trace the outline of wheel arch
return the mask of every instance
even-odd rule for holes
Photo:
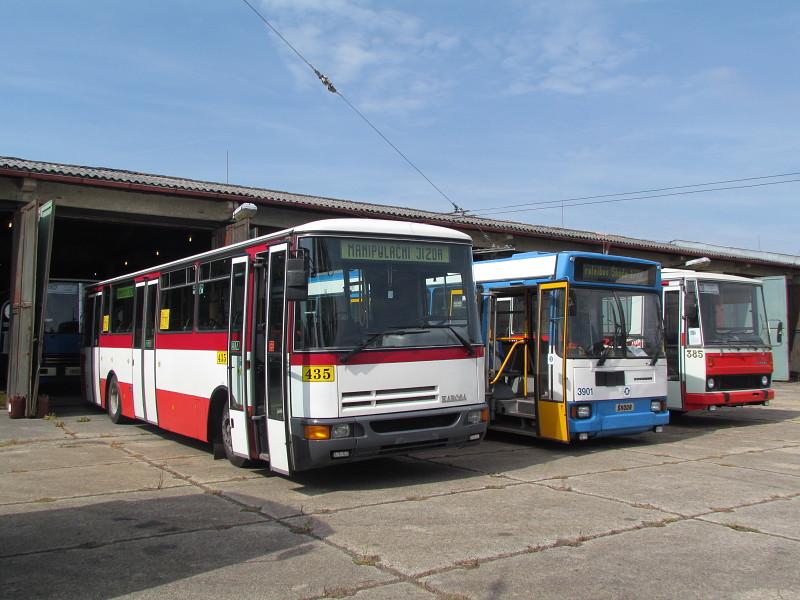
[[[114,370],[113,369],[108,372],[104,381],[104,389],[101,390],[101,407],[107,410],[108,404],[108,396],[109,384],[112,379],[118,379]]]
[[[228,388],[224,385],[219,385],[212,393],[210,397],[210,403],[207,422],[207,429],[206,433],[208,442],[214,442],[219,435],[219,423],[221,419],[223,407],[228,402]]]

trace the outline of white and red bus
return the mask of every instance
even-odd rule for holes
[[[668,369],[668,408],[674,411],[715,410],[719,407],[768,403],[775,396],[771,386],[773,363],[768,324],[761,281],[730,275],[675,269],[662,269],[665,340]]]
[[[488,416],[484,399],[484,358],[472,278],[471,239],[466,235],[440,226],[366,219],[333,219],[314,222],[95,284],[88,294],[84,366],[86,399],[107,409],[113,422],[134,418],[189,437],[210,442],[236,465],[264,459],[274,471],[284,473],[418,449],[478,443],[485,433]],[[428,300],[431,285],[460,289],[466,309],[455,315]]]

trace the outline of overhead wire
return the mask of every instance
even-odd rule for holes
[[[518,208],[514,210],[502,210],[484,209],[492,215],[508,214],[546,210],[554,208],[583,206],[650,199],[730,190],[752,188],[800,182],[800,178],[778,181],[757,183],[735,186],[729,186],[658,194],[620,198],[607,199],[584,202],[574,202],[569,200],[557,201],[549,201],[521,204],[516,206],[525,206],[540,205],[530,208]],[[606,198],[602,196],[577,198],[573,200],[581,200],[595,198]],[[684,186],[676,186],[668,189],[677,189]],[[540,206],[544,204],[551,204],[548,206]],[[759,178],[749,178],[745,180]],[[611,194],[615,196],[620,194]]]
[[[493,211],[499,209],[545,204],[559,204],[565,202],[595,199],[665,191],[725,184],[767,179],[772,179],[780,177],[791,177],[800,175],[800,172],[787,173],[717,181],[701,183],[649,189],[627,192],[569,198],[559,200],[543,201],[538,201],[498,206],[472,210],[468,209],[472,213]]]
[[[249,0],[242,0],[268,27],[275,34],[313,71],[315,75],[326,88],[330,92],[340,97],[351,110],[358,116],[378,135],[410,166],[420,175],[446,200],[452,205],[454,212],[458,215],[463,215],[466,211],[458,205],[443,191],[413,162],[373,123],[337,88],[329,78],[322,73],[296,48],[279,31]]]

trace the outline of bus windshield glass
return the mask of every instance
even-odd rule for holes
[[[75,282],[50,282],[48,286],[45,325],[45,334],[79,334],[79,284]]]
[[[737,346],[748,345],[769,346],[768,327],[762,289],[759,285],[719,281],[699,281],[698,285],[701,326],[705,344]]]
[[[655,359],[663,355],[663,329],[661,323],[661,310],[659,293],[651,292],[636,292],[620,289],[573,288],[569,292],[568,321],[568,358],[591,358],[604,360],[614,358]]]
[[[472,279],[471,248],[467,245],[451,243],[334,237],[306,237],[299,240],[300,253],[308,259],[309,270],[308,299],[296,302],[294,348],[298,350],[384,348],[448,346],[464,346],[480,342],[474,284]]]

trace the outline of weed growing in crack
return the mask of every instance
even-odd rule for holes
[[[380,556],[376,555],[358,555],[352,559],[355,564],[361,566],[376,566],[380,561]]]

